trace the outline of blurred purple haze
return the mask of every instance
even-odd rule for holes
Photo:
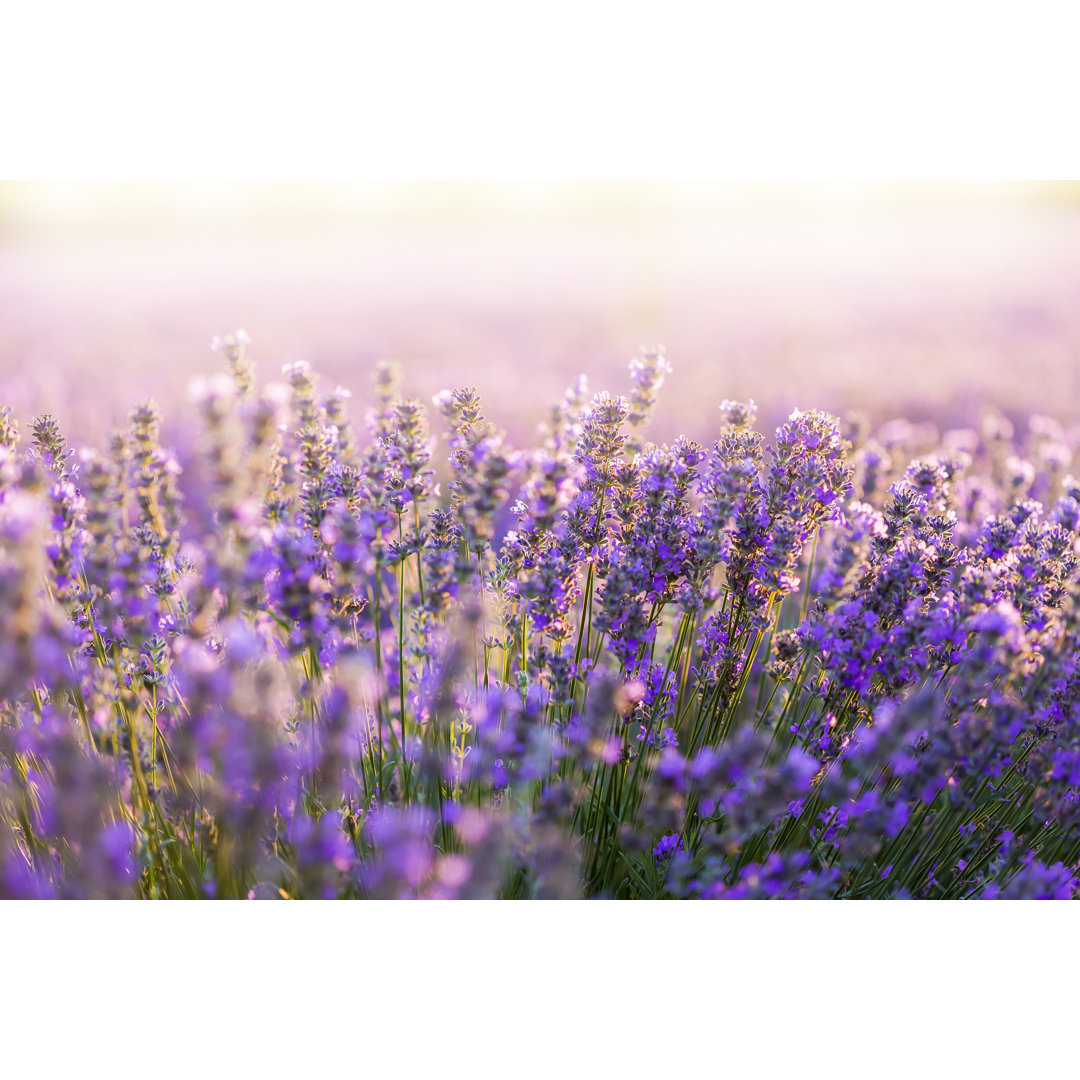
[[[153,394],[173,416],[190,377],[216,370],[219,360],[206,349],[210,336],[243,327],[253,338],[251,353],[261,378],[275,378],[283,363],[306,358],[320,376],[323,391],[341,383],[353,393],[356,420],[366,407],[373,364],[383,357],[403,362],[407,392],[426,401],[443,387],[476,384],[490,418],[522,437],[577,374],[586,373],[591,390],[627,391],[627,361],[643,346],[664,345],[673,367],[653,423],[653,438],[710,437],[722,398],[756,398],[767,431],[793,408],[863,409],[879,420],[932,418],[940,425],[972,423],[988,405],[1019,415],[1043,411],[1069,421],[1080,392],[1080,213],[1069,204],[982,200],[880,205],[765,203],[736,211],[672,203],[632,208],[486,210],[480,188],[472,210],[279,221],[218,213],[201,220],[22,226],[14,219],[0,233],[0,393],[26,423],[35,412],[53,411],[75,439],[95,439],[122,421],[134,400]]]

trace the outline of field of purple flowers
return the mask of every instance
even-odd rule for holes
[[[979,429],[949,429],[796,411],[770,436],[758,432],[753,402],[702,401],[716,428],[710,441],[648,442],[647,425],[669,366],[659,350],[634,359],[624,397],[573,384],[524,450],[487,421],[476,388],[446,390],[428,407],[401,394],[399,372],[382,364],[362,423],[340,388],[324,394],[306,363],[287,365],[281,382],[258,386],[241,331],[214,343],[226,367],[194,387],[201,427],[190,455],[160,445],[161,411],[148,400],[100,450],[74,450],[53,416],[38,416],[25,432],[6,408],[0,415],[0,895],[10,897],[278,898],[1069,898],[1080,888],[1080,483],[1072,474],[1080,431],[1035,415],[1023,430],[989,413]]]

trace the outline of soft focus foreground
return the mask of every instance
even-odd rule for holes
[[[24,433],[6,409],[0,427],[0,587],[6,631],[0,646],[0,893],[23,897],[918,897],[1072,897],[1080,883],[1080,610],[1077,583],[1080,484],[1071,474],[1080,431],[1036,415],[1022,428],[989,413],[976,431],[893,422],[874,431],[857,417],[795,411],[768,440],[757,432],[754,404],[700,399],[716,426],[706,446],[684,437],[655,446],[646,427],[670,366],[658,350],[633,360],[625,398],[574,383],[548,414],[530,448],[517,448],[487,420],[474,387],[437,394],[435,414],[401,393],[399,372],[381,365],[362,422],[342,389],[325,392],[305,363],[288,364],[279,383],[257,384],[242,331],[215,343],[226,368],[194,385],[199,428],[180,456],[160,444],[160,410],[146,401],[99,450],[74,451],[51,416],[38,416]]]

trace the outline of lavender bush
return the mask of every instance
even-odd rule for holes
[[[345,390],[322,394],[306,364],[287,365],[281,382],[259,387],[242,331],[214,342],[227,370],[195,384],[199,453],[179,456],[161,445],[158,406],[143,402],[102,450],[73,452],[52,416],[37,417],[25,438],[7,408],[0,413],[0,895],[11,897],[284,898],[857,898],[1072,897],[1080,886],[1080,482],[1070,473],[1080,433],[1036,416],[1021,435],[999,416],[973,430],[938,432],[896,421],[871,434],[865,421],[796,410],[769,441],[755,429],[754,403],[715,402],[716,441],[652,445],[644,431],[669,365],[659,350],[632,361],[628,395],[590,394],[580,379],[551,411],[532,449],[515,449],[486,417],[476,388],[449,389],[435,399],[446,449],[437,452],[426,406],[402,395],[399,372],[380,366],[364,424],[354,422]]]

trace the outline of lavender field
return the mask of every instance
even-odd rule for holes
[[[1080,217],[1057,206],[849,217],[780,215],[755,224],[671,216],[627,223],[419,227],[367,236],[366,248],[303,234],[270,245],[10,234],[0,246],[0,403],[0,838],[0,896],[13,898],[1066,899],[1080,891],[1080,430],[1076,422]]]

